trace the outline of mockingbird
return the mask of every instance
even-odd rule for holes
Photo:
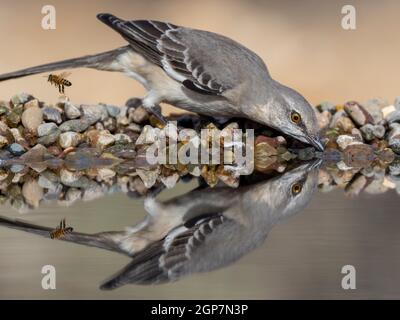
[[[313,109],[303,96],[294,90],[279,83],[272,79],[266,66],[260,57],[242,45],[226,37],[214,33],[177,26],[170,23],[147,20],[125,21],[110,14],[98,14],[98,18],[120,34],[130,45],[106,52],[38,66],[0,75],[0,81],[61,69],[84,67],[102,70],[123,72],[141,83],[147,91],[142,105],[161,118],[155,106],[164,101],[182,109],[209,116],[244,117],[278,130],[303,142],[308,143],[322,151],[323,147],[318,137],[318,125]]]
[[[198,189],[164,202],[159,202],[148,197],[145,202],[145,208],[148,214],[145,220],[132,228],[128,228],[124,231],[104,232],[93,234],[86,234],[74,232],[65,235],[61,240],[114,251],[130,256],[132,260],[128,265],[104,283],[101,288],[111,290],[130,283],[141,284],[152,284],[169,282],[197,272],[208,272],[231,264],[261,245],[265,240],[270,230],[281,221],[301,211],[310,201],[318,183],[318,161],[301,166],[272,179],[234,189],[226,187],[213,189],[210,193],[210,188]],[[52,229],[19,221],[15,221],[0,217],[0,226],[6,227],[40,235],[49,238],[49,233]]]

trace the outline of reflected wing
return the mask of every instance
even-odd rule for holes
[[[110,14],[98,14],[99,19],[122,35],[134,50],[144,56],[148,60],[163,68],[168,75],[188,88],[203,94],[219,95],[236,85],[232,81],[238,78],[231,74],[239,69],[235,62],[235,50],[243,50],[240,45],[227,38],[208,32],[184,28],[169,23],[147,20],[125,21]],[[217,71],[223,69],[223,73]],[[221,59],[217,60],[218,55]]]
[[[220,225],[229,220],[220,214],[214,214],[206,217],[199,217],[197,221],[192,220],[188,223],[173,230],[162,240],[156,242],[147,247],[142,251],[132,256],[132,261],[124,268],[105,282],[100,288],[104,290],[112,290],[129,283],[140,284],[153,284],[167,282],[177,280],[184,272],[185,266],[191,259],[192,254],[206,241],[207,237]]]

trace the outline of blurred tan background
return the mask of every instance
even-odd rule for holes
[[[400,92],[397,79],[400,69],[399,53],[400,49],[398,16],[400,2],[395,0],[377,1],[368,0],[358,1],[342,1],[292,0],[276,1],[204,0],[200,1],[164,0],[153,1],[121,0],[112,1],[96,0],[80,1],[76,0],[64,1],[56,0],[48,1],[26,0],[22,1],[0,0],[0,73],[57,60],[108,50],[126,44],[121,37],[96,19],[96,13],[109,12],[126,19],[156,19],[172,22],[176,24],[218,32],[239,41],[259,54],[267,64],[274,78],[300,91],[313,103],[328,100],[339,103],[349,99],[364,100],[375,97],[381,97],[392,101]],[[124,103],[131,96],[142,95],[143,89],[135,81],[118,74],[88,70],[76,70],[70,78],[74,85],[67,92],[72,100],[78,102],[104,102],[118,104]],[[39,75],[0,84],[0,98],[5,99],[20,91],[26,91],[48,102],[54,102],[58,95],[57,90],[48,86],[43,77]],[[355,5],[357,12],[357,29],[353,31],[343,30],[341,26],[341,7],[346,4]],[[57,12],[57,29],[48,31],[41,28],[41,7],[47,4],[55,5]]]

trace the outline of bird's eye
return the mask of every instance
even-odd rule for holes
[[[300,193],[302,189],[302,185],[299,183],[294,183],[291,188],[292,194],[295,195],[299,194]]]
[[[292,122],[293,122],[297,124],[301,122],[301,117],[299,113],[295,112],[294,112],[291,114],[291,118]]]

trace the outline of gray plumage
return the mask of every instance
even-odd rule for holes
[[[309,202],[317,186],[318,169],[314,162],[297,168],[273,179],[252,185],[236,188],[198,189],[164,202],[158,202],[151,198],[146,200],[145,207],[149,214],[143,222],[132,228],[118,232],[104,232],[91,235],[73,232],[60,240],[97,247],[129,255],[132,259],[130,263],[102,285],[102,289],[114,289],[127,284],[153,284],[174,281],[193,273],[210,271],[229,265],[262,244],[272,228],[282,220],[302,210]],[[0,225],[48,237],[51,229],[22,222],[0,218]],[[302,187],[299,193],[294,194],[291,187],[296,183],[300,183]]]
[[[323,149],[318,137],[318,124],[312,107],[298,92],[279,83],[271,78],[266,66],[260,57],[240,44],[226,37],[210,32],[181,27],[168,23],[147,20],[125,21],[110,14],[99,14],[98,18],[119,33],[130,45],[103,53],[44,65],[6,74],[0,76],[1,81],[38,73],[68,68],[87,67],[102,70],[123,72],[142,83],[148,92],[142,101],[146,108],[155,112],[155,106],[162,102],[166,102],[183,109],[210,116],[244,117],[279,130],[299,140],[312,145],[318,149]],[[300,115],[300,121],[292,121],[292,114]]]

